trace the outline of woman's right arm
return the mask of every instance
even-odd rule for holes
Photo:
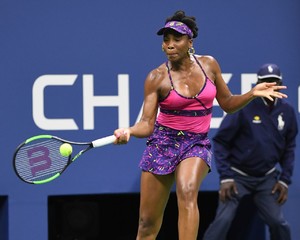
[[[142,115],[140,120],[134,125],[128,128],[124,128],[116,129],[114,133],[117,139],[116,142],[118,144],[124,144],[128,142],[131,136],[139,138],[144,138],[149,136],[153,131],[156,118],[158,110],[158,91],[162,77],[163,77],[159,69],[155,69],[149,73],[145,81],[144,86],[144,101]]]

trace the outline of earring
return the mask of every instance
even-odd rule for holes
[[[164,49],[162,45],[162,50],[164,53]]]
[[[191,55],[195,54],[195,50],[194,47],[192,47],[188,49],[188,54]]]

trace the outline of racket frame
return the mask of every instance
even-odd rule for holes
[[[21,180],[27,183],[34,184],[42,184],[50,182],[57,178],[65,171],[68,166],[84,153],[89,150],[93,148],[100,147],[109,144],[113,143],[116,139],[114,135],[109,136],[94,140],[95,141],[89,142],[78,142],[66,140],[56,136],[44,134],[40,135],[33,136],[27,139],[17,147],[14,153],[13,158],[13,167],[16,174]],[[68,156],[68,160],[66,164],[62,169],[61,171],[53,175],[53,176],[42,180],[32,181],[25,180],[18,172],[16,165],[16,157],[20,149],[25,145],[29,143],[40,139],[54,139],[60,141],[63,145],[63,143],[67,143],[73,145],[85,145],[88,147],[84,149],[83,149],[77,153],[73,158],[71,153],[69,157]]]

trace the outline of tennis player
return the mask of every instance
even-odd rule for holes
[[[158,234],[162,224],[164,210],[167,203],[172,185],[176,182],[176,191],[179,211],[178,222],[179,240],[195,240],[197,236],[200,217],[197,204],[198,192],[202,181],[210,170],[212,154],[210,142],[207,136],[211,121],[213,101],[215,97],[223,110],[227,112],[233,112],[243,107],[257,97],[265,97],[272,101],[275,97],[280,98],[287,97],[276,90],[286,88],[275,83],[262,83],[257,85],[250,91],[242,95],[233,95],[228,88],[222,77],[219,64],[212,56],[196,55],[193,46],[193,41],[198,35],[198,29],[195,17],[191,16],[186,16],[184,11],[176,11],[173,16],[167,18],[163,27],[156,33],[162,37],[162,49],[166,55],[167,60],[151,71],[146,78],[144,88],[144,104],[143,111],[140,121],[129,128],[116,129],[114,133],[117,139],[115,144],[124,144],[128,142],[131,136],[142,138],[148,137],[147,145],[139,165],[142,171],[140,185],[140,213],[137,240],[154,240]]]

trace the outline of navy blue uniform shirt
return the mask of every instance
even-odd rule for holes
[[[219,129],[213,139],[213,149],[217,169],[220,175],[220,180],[233,179],[234,173],[231,167],[238,169],[251,176],[262,176],[277,165],[279,162],[281,169],[280,180],[287,184],[290,184],[294,166],[295,156],[296,138],[298,131],[296,114],[293,108],[289,103],[282,99],[276,99],[273,107],[269,107],[262,98],[256,98],[242,109],[232,114],[227,114],[224,118]]]

